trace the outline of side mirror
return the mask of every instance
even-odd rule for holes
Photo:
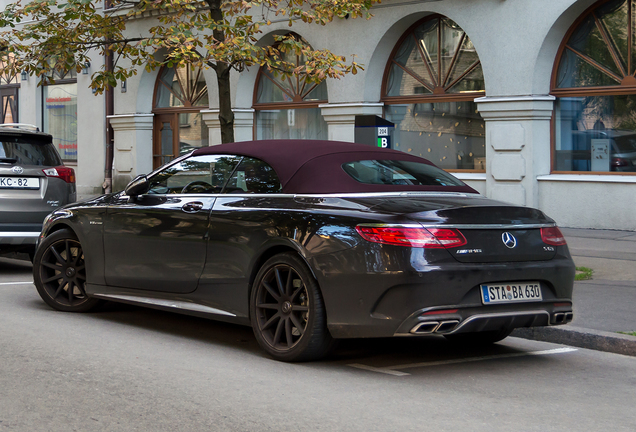
[[[146,175],[139,175],[128,184],[125,189],[125,194],[130,197],[134,197],[148,192],[150,187],[150,183]]]

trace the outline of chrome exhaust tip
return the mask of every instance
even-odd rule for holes
[[[569,312],[565,314],[565,317],[564,322],[568,323],[572,321],[573,319],[573,313],[571,312]]]
[[[437,330],[438,326],[439,328],[440,323],[436,321],[431,321],[433,322],[421,322],[419,323],[410,330],[410,333],[415,334],[428,334],[432,333]]]
[[[566,314],[564,313],[555,313],[552,320],[553,324],[561,324],[565,323],[565,318]]]
[[[457,320],[450,320],[448,321],[444,321],[440,323],[440,324],[435,330],[436,333],[444,333],[453,331],[457,326],[460,322]]]

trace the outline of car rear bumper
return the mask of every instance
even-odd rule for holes
[[[448,309],[440,310],[440,314],[434,309],[417,311],[404,321],[395,333],[396,336],[416,336],[430,334],[453,334],[486,331],[495,331],[504,328],[534,327],[538,326],[561,325],[570,322],[573,318],[572,305],[570,301],[528,303],[524,306],[516,305],[500,305],[493,310],[490,306],[467,308],[458,307],[456,312],[450,313],[444,312]]]
[[[414,336],[433,333],[444,334],[483,331],[511,328],[564,324],[572,319],[572,295],[575,267],[566,249],[561,249],[553,260],[494,263],[461,263],[454,261],[420,263],[413,257],[374,254],[372,264],[354,260],[349,251],[319,258],[315,264],[316,274],[325,302],[329,330],[335,338]],[[497,304],[483,304],[480,289],[481,284],[523,282],[535,281],[541,283],[542,299],[537,301]],[[392,267],[391,262],[411,263],[406,265]]]

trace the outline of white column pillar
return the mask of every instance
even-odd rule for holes
[[[153,162],[153,114],[128,114],[107,116],[114,131],[113,191],[122,189],[137,175],[152,172]]]
[[[218,109],[213,109],[209,110],[201,110],[202,119],[205,123],[209,130],[209,146],[221,144],[221,138],[220,121],[218,117],[219,111]]]
[[[237,108],[232,110],[234,114],[234,137],[236,142],[243,141],[249,141],[253,140],[254,113],[254,109],[250,108],[244,109]],[[209,145],[217,145],[222,143],[221,138],[221,131],[220,122],[218,117],[219,113],[219,109],[202,110],[201,112],[203,121],[205,122],[209,129]]]
[[[344,104],[325,104],[319,105],[322,114],[328,125],[328,139],[340,141],[351,142],[355,142],[355,115],[375,115],[382,116],[383,103],[346,103]]]
[[[550,122],[555,98],[551,96],[522,96],[520,97],[483,97],[475,100],[479,110],[486,123],[486,154],[487,172],[486,191],[488,197],[520,205],[538,207],[538,187],[537,176],[549,174],[550,170],[551,151],[550,142],[551,133]]]

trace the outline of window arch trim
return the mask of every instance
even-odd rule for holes
[[[164,65],[160,69],[155,80],[152,103],[152,112],[173,112],[177,111],[184,112],[198,112],[209,107],[202,105],[195,105],[200,99],[208,93],[207,81],[203,75],[203,68],[198,68],[194,82],[198,82],[201,77],[206,84],[202,89],[197,92],[195,88],[190,85],[192,81],[190,80],[184,85],[181,78],[178,73],[175,73],[180,87],[184,92],[183,97],[174,92],[162,79],[162,75],[166,69],[171,69]],[[184,106],[161,107],[157,107],[160,87],[164,89],[182,102]],[[191,65],[187,63],[188,72],[187,73],[190,77],[191,69]]]
[[[603,0],[595,3],[582,12],[571,25],[562,39],[556,55],[550,79],[550,94],[558,97],[563,96],[572,96],[584,94],[591,96],[636,94],[636,62],[631,58],[636,51],[636,41],[634,41],[634,31],[633,27],[636,23],[636,17],[632,16],[636,13],[636,7],[631,0],[627,0],[628,7],[627,22],[627,72],[624,68],[605,28],[594,11],[613,0]],[[617,81],[617,85],[603,86],[573,87],[557,87],[558,74],[559,68],[567,51],[571,52],[591,66]],[[623,76],[621,77],[589,57],[568,46],[571,37],[591,15],[594,19],[596,28],[599,30],[614,62]],[[628,72],[633,70],[632,74]]]
[[[438,20],[439,26],[443,19],[451,19],[446,16],[439,14],[431,14],[415,22],[405,31],[395,44],[386,64],[381,85],[381,101],[388,103],[413,103],[425,100],[431,101],[437,98],[441,101],[453,102],[471,100],[476,97],[485,95],[485,90],[476,91],[468,93],[449,93],[448,91],[460,82],[482,64],[479,58],[450,83],[448,81],[456,65],[462,46],[469,35],[460,27],[463,33],[445,73],[435,73],[431,68],[426,58],[430,58],[417,41],[415,34],[415,30],[427,21]],[[398,66],[432,93],[418,95],[392,96],[387,95],[387,88],[392,65]],[[408,37],[414,38],[421,57],[425,65],[430,78],[437,78],[430,80],[436,85],[432,87],[418,76],[415,72],[395,61],[396,55]],[[437,30],[437,65],[442,64],[441,36],[441,32]]]

